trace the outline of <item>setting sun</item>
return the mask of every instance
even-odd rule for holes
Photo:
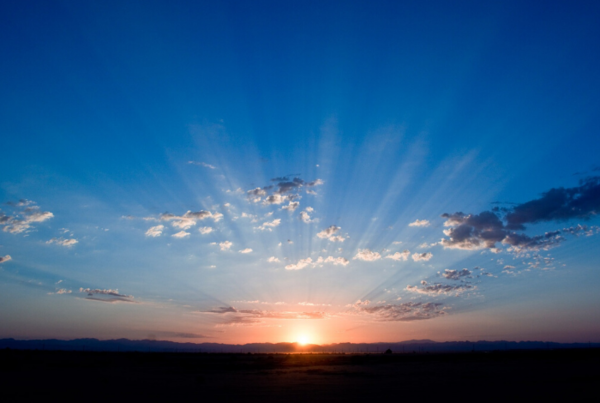
[[[305,345],[309,343],[309,339],[308,336],[304,335],[299,335],[297,339],[297,342],[302,345]]]

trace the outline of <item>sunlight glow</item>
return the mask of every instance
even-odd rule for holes
[[[304,335],[299,335],[297,338],[297,342],[302,345],[305,345],[309,343],[309,339],[308,336]]]

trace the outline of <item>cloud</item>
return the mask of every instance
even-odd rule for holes
[[[190,233],[182,230],[182,231],[179,232],[172,235],[172,237],[174,237],[180,239],[186,237],[190,235]]]
[[[13,259],[11,257],[10,255],[6,255],[4,256],[0,256],[0,263],[4,263],[9,261]]]
[[[188,210],[185,214],[180,216],[169,213],[164,213],[159,216],[159,220],[164,221],[171,221],[171,226],[184,230],[188,229],[193,226],[199,221],[210,218],[217,222],[221,220],[224,215],[218,212],[213,213],[209,211],[201,210],[202,211],[193,212]],[[147,217],[144,219],[150,220],[154,220],[154,217]]]
[[[528,250],[547,250],[557,245],[564,240],[562,234],[576,235],[581,231],[577,226],[570,229],[559,230],[532,237],[514,232],[526,230],[525,224],[533,224],[543,222],[558,222],[576,218],[587,220],[597,215],[600,211],[600,177],[596,176],[582,180],[580,186],[571,188],[555,188],[543,193],[540,198],[507,208],[496,207],[490,211],[485,211],[477,215],[461,213],[442,214],[447,220],[444,225],[451,228],[443,232],[449,239],[442,239],[440,244],[447,248],[474,250],[484,248],[495,250],[498,242],[509,246],[511,250],[518,253]]]
[[[45,243],[50,244],[55,244],[67,247],[71,247],[79,242],[75,239],[54,238],[53,238],[52,238]]]
[[[345,266],[351,263],[346,259],[342,257],[337,257],[329,256],[325,258],[320,256],[315,260],[309,257],[309,258],[299,260],[296,264],[290,264],[284,267],[287,270],[300,270],[306,267],[313,267],[320,266],[330,263],[334,265],[340,265]]]
[[[211,227],[201,227],[198,229],[200,233],[204,235],[213,232],[213,228]]]
[[[346,259],[342,257],[334,257],[330,256],[324,259],[321,257],[317,258],[316,264],[327,263],[332,263],[335,265],[340,265],[345,266],[349,264],[349,260]]]
[[[273,204],[278,205],[287,202],[292,202],[300,196],[293,194],[287,195],[275,194],[269,196],[264,199],[263,204],[266,205]]]
[[[161,235],[164,229],[164,225],[158,225],[150,228],[146,231],[145,235],[151,237],[157,237]]]
[[[404,252],[397,252],[391,255],[387,255],[386,258],[391,259],[397,261],[406,261],[408,258],[410,254],[411,253],[407,250],[402,251]]]
[[[331,226],[325,229],[318,233],[317,232],[317,237],[318,237],[322,239],[327,239],[333,242],[344,242],[345,238],[341,236],[337,235],[335,235],[341,228],[334,225],[331,225]]]
[[[412,256],[412,258],[415,262],[420,261],[428,261],[433,257],[432,253],[428,252],[427,252],[419,254],[420,253],[414,253]]]
[[[417,218],[417,220],[409,224],[409,226],[414,227],[425,227],[430,226],[430,222],[427,220],[418,220]]]
[[[312,260],[309,256],[308,258],[299,260],[296,264],[290,264],[285,266],[286,271],[287,270],[300,270],[312,264]]]
[[[507,228],[520,230],[524,229],[524,224],[531,224],[540,222],[557,221],[564,221],[575,218],[582,219],[588,219],[600,213],[600,176],[595,176],[580,181],[580,186],[571,188],[553,188],[548,191],[543,193],[542,197],[516,206],[511,209],[506,216]]]
[[[245,248],[247,249],[240,250],[237,252],[244,254],[251,253],[253,250],[250,248]]]
[[[212,165],[208,164],[204,162],[188,161],[188,164],[191,164],[205,167],[213,170],[217,168],[216,167]]]
[[[299,215],[299,219],[305,223],[317,222],[320,220],[316,219],[311,219],[311,217],[308,213],[309,211],[311,212],[314,210],[310,207],[306,209],[306,211],[301,211]]]
[[[71,294],[72,292],[72,290],[68,290],[63,288],[64,289],[60,289],[56,291],[56,294]]]
[[[410,321],[432,319],[446,314],[442,303],[435,303],[405,302],[407,303],[367,306],[354,304],[354,308],[360,312],[363,313],[375,316],[379,321]]]
[[[32,204],[35,202],[27,200],[22,200],[17,203],[11,203],[8,205],[13,205],[17,207],[26,207],[19,211],[13,216],[6,215],[0,211],[0,225],[3,225],[3,231],[15,234],[24,232],[31,228],[32,224],[36,223],[40,223],[54,217],[53,213],[49,212],[40,211],[38,206]]]
[[[280,209],[284,209],[290,211],[288,212],[292,212],[295,211],[299,206],[299,202],[290,202],[288,206],[284,206]]]
[[[431,285],[427,285],[424,281],[424,286],[420,288],[417,286],[412,286],[408,285],[406,288],[407,291],[423,294],[432,295],[440,295],[453,294],[457,296],[467,291],[472,289],[476,289],[476,287],[470,284],[448,285],[437,283]]]
[[[302,188],[311,188],[315,186],[321,185],[325,182],[319,179],[310,182],[306,182],[298,177],[291,179],[288,176],[284,177],[273,178],[271,182],[277,182],[276,184],[254,189],[247,191],[248,199],[252,202],[257,203],[261,201],[266,205],[273,204],[281,204],[285,202],[295,202],[293,201],[301,197],[297,192]]]
[[[224,315],[227,319],[221,323],[221,326],[232,325],[254,325],[263,323],[262,319],[284,319],[288,320],[309,319],[325,319],[329,317],[327,313],[318,311],[308,312],[279,311],[251,309],[237,309],[233,307],[220,307],[200,312],[201,313],[207,313]]]
[[[225,251],[229,250],[233,243],[229,241],[226,241],[219,243],[219,246],[221,251]]]
[[[280,262],[281,261],[277,258],[273,256],[271,257],[270,257],[266,260],[270,263]]]
[[[281,222],[281,219],[276,219],[271,222],[265,222],[260,226],[254,228],[261,230],[265,230],[272,231],[272,228],[279,226]]]
[[[80,288],[78,292],[87,294],[86,299],[91,300],[103,302],[113,303],[122,302],[128,302],[133,303],[136,301],[133,301],[134,297],[130,295],[121,294],[116,288],[115,290],[109,289],[100,289]]]
[[[463,278],[463,277],[468,278],[471,276],[472,272],[465,268],[461,270],[453,270],[445,269],[444,273],[441,273],[441,276],[447,279],[452,280],[459,280]]]
[[[365,261],[375,261],[380,259],[381,255],[368,249],[359,249],[357,254],[353,257],[353,260],[357,259]]]

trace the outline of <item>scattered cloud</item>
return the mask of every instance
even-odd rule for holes
[[[437,283],[430,285],[423,281],[423,287],[413,286],[408,285],[406,288],[407,291],[423,294],[432,295],[442,295],[453,294],[457,296],[465,292],[466,291],[476,289],[476,287],[470,284],[449,285]]]
[[[332,263],[335,265],[340,265],[345,266],[349,264],[350,262],[346,259],[342,257],[336,257],[330,256],[326,258],[319,257],[315,262],[315,264]]]
[[[72,292],[72,290],[68,290],[63,288],[64,289],[60,289],[56,291],[56,294],[71,294]]]
[[[233,244],[232,242],[228,241],[223,241],[225,242],[220,242],[219,245],[221,251],[226,251],[230,249]]]
[[[385,256],[387,257],[385,258],[391,259],[397,261],[407,261],[408,257],[410,256],[410,252],[407,250],[402,251],[404,252],[397,252],[393,254]]]
[[[426,227],[430,226],[430,222],[427,220],[418,220],[417,218],[417,220],[409,224],[409,226],[414,227]]]
[[[305,223],[317,222],[320,220],[316,219],[311,219],[311,217],[309,214],[309,212],[315,211],[311,208],[309,207],[304,210],[306,211],[301,211],[299,215],[299,219]]]
[[[344,237],[339,235],[334,235],[339,232],[341,228],[334,225],[331,225],[331,226],[325,229],[318,233],[317,232],[317,237],[321,238],[322,239],[327,239],[333,242],[344,242],[345,238]]]
[[[287,270],[300,270],[312,264],[313,260],[309,257],[308,258],[299,260],[296,264],[290,264],[285,266],[286,271]]]
[[[296,202],[290,202],[288,206],[283,206],[282,209],[289,210],[287,211],[292,212],[296,210],[299,206],[299,202],[295,201]]]
[[[191,164],[205,167],[213,170],[217,168],[216,167],[207,163],[204,162],[188,161],[188,164]]]
[[[223,218],[223,214],[217,212],[213,213],[205,210],[201,210],[196,212],[188,211],[184,214],[180,216],[169,213],[164,213],[159,216],[158,220],[163,221],[170,221],[172,226],[184,230],[188,229],[193,226],[199,221],[209,218],[213,219],[215,223],[219,221]],[[156,220],[156,217],[146,217],[145,220]]]
[[[130,295],[121,294],[116,288],[115,290],[109,289],[100,289],[80,288],[78,292],[87,294],[86,299],[91,300],[110,303],[127,302],[134,303],[134,297]]]
[[[271,257],[270,257],[266,260],[270,263],[279,263],[280,261],[279,259],[273,256]]]
[[[146,231],[145,235],[151,237],[157,237],[161,235],[164,229],[164,225],[158,225],[150,228]]]
[[[414,253],[412,256],[412,258],[415,262],[420,261],[429,261],[433,256],[431,252],[426,252],[424,253]]]
[[[447,314],[444,310],[443,304],[429,302],[425,303],[417,302],[405,302],[407,303],[395,304],[375,305],[369,306],[368,304],[359,305],[355,304],[354,307],[359,312],[372,315],[377,319],[381,321],[410,321],[431,319]]]
[[[359,249],[357,253],[353,258],[353,260],[357,260],[355,259],[366,261],[375,261],[380,259],[381,255],[368,249]]]
[[[179,232],[172,235],[172,237],[180,239],[183,238],[187,237],[191,234],[190,233],[182,230],[182,231]]]
[[[240,250],[237,252],[244,254],[251,253],[253,250],[250,248],[245,248],[247,249]]]
[[[472,272],[465,268],[461,270],[453,270],[445,269],[444,273],[441,273],[441,276],[447,279],[452,280],[459,280],[463,278],[470,278],[472,273]]]
[[[3,227],[3,231],[15,234],[21,233],[29,230],[34,223],[40,223],[54,217],[53,213],[41,211],[38,206],[31,201],[24,199],[16,203],[9,202],[7,204],[18,208],[14,215],[10,216],[0,212],[0,223]]]
[[[269,222],[265,222],[260,226],[254,228],[261,230],[265,230],[272,231],[272,228],[279,226],[281,222],[281,219],[274,219],[273,221]]]
[[[4,263],[13,259],[11,257],[10,255],[6,255],[4,256],[0,256],[0,263]]]
[[[201,227],[198,229],[200,233],[204,235],[213,232],[213,228],[211,227]]]
[[[510,250],[518,253],[530,250],[536,251],[549,249],[556,246],[564,240],[563,234],[578,235],[584,226],[580,226],[550,232],[533,237],[513,231],[522,231],[526,229],[524,224],[533,224],[543,222],[560,222],[575,218],[587,220],[597,215],[600,211],[600,176],[583,179],[579,186],[571,188],[555,188],[543,193],[541,198],[507,208],[495,207],[490,211],[485,211],[479,214],[465,214],[461,212],[441,215],[447,219],[444,226],[451,227],[443,232],[448,238],[441,240],[440,244],[447,248],[471,250],[487,248],[493,251],[497,250],[496,244],[501,243],[509,246]]]
[[[79,242],[75,239],[54,238],[53,238],[52,238],[45,243],[50,244],[55,244],[67,247],[71,247]]]

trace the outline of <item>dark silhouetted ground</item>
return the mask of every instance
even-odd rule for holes
[[[29,351],[0,349],[0,398],[1,402],[24,401],[29,399],[97,401],[175,401],[179,400],[268,402],[273,401],[298,402],[325,401],[331,402],[366,401],[373,399],[412,399],[429,400],[498,401],[507,399],[556,400],[597,400],[600,383],[600,349],[533,351],[519,351],[431,354],[221,354]]]

